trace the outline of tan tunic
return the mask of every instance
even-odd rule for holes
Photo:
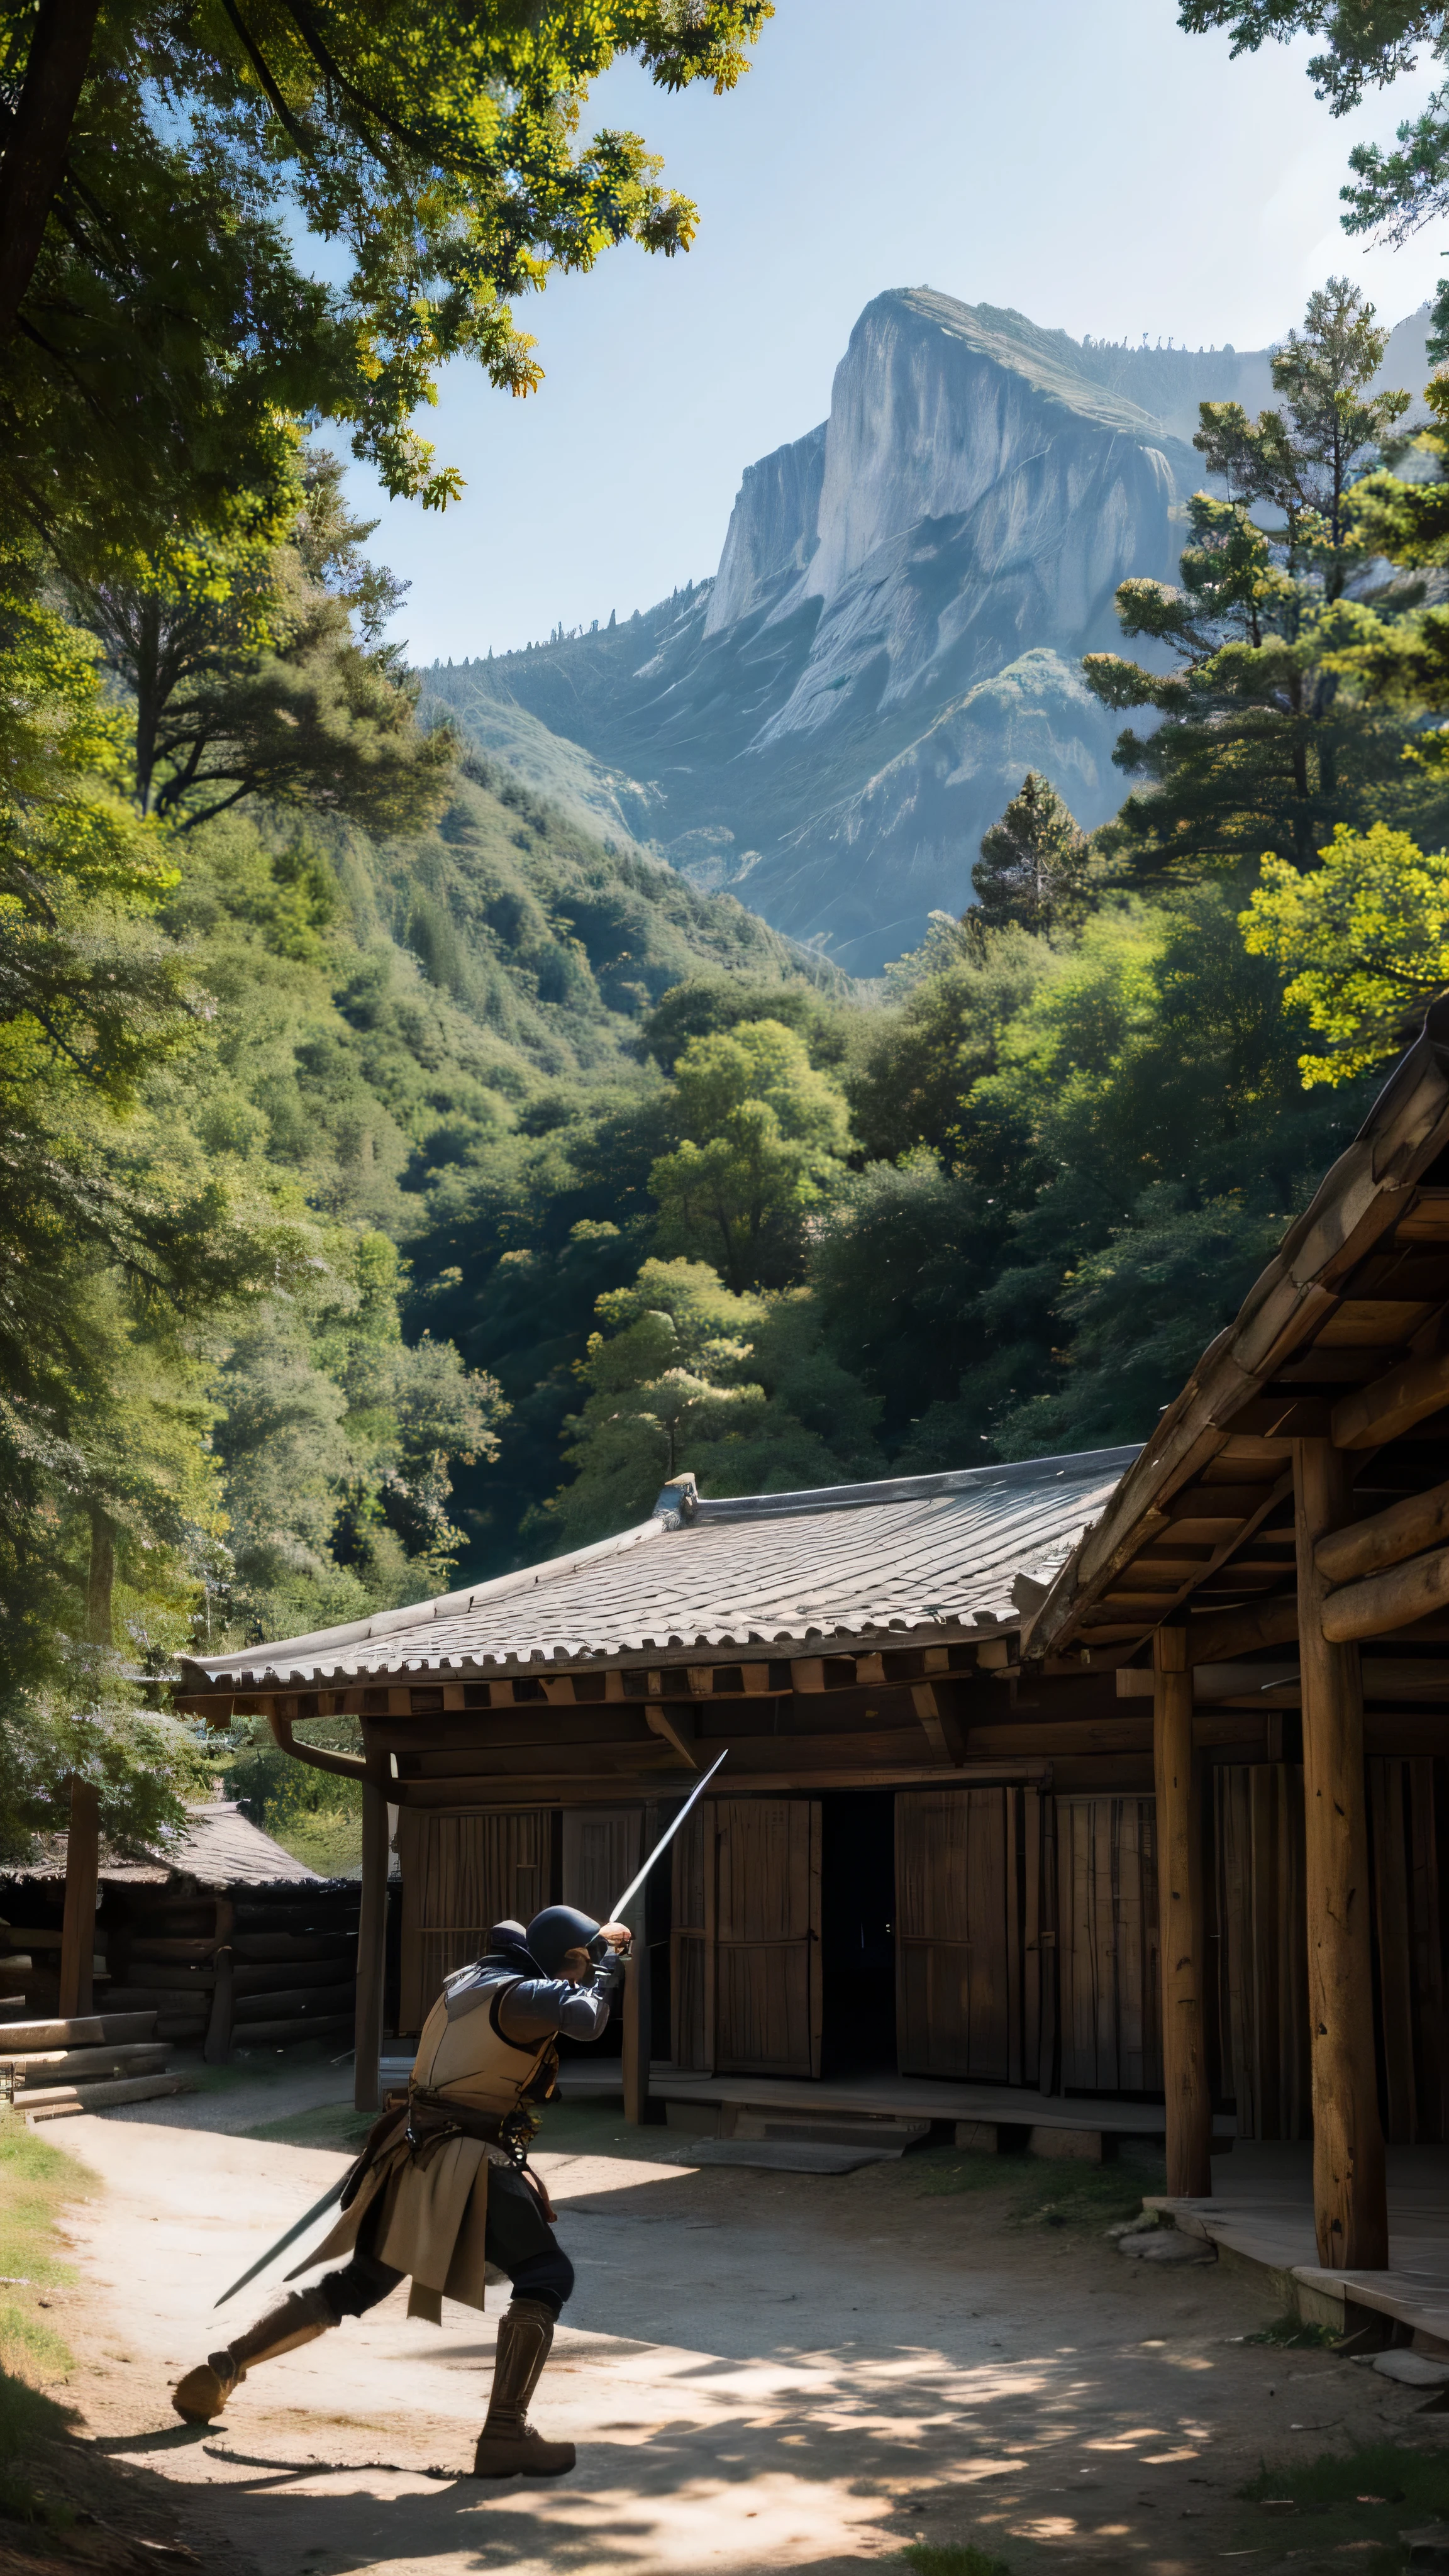
[[[296,2268],[300,2272],[353,2251],[364,2219],[376,2211],[368,2248],[379,2261],[411,2276],[409,2314],[440,2323],[442,2296],[484,2308],[488,2166],[513,2164],[502,2148],[467,2134],[423,2141],[416,2151],[407,2142],[408,2108],[406,2100],[383,2113],[364,2145],[350,2201],[323,2245]],[[412,2073],[412,2088],[472,2113],[500,2119],[513,2112],[552,2054],[552,2036],[524,2042],[510,2040],[499,2027],[499,2006],[519,1980],[501,1980],[490,1998],[450,2022],[445,1997],[440,1997],[425,2023]]]

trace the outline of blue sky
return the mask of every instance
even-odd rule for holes
[[[1298,318],[1307,292],[1334,269],[1355,275],[1393,322],[1433,292],[1449,228],[1431,230],[1397,253],[1351,244],[1336,220],[1348,149],[1362,135],[1386,140],[1431,86],[1420,72],[1338,122],[1313,97],[1302,46],[1230,62],[1227,38],[1183,36],[1173,0],[780,0],[735,95],[667,98],[627,65],[595,90],[590,122],[641,129],[703,216],[695,249],[671,263],[625,248],[518,309],[548,372],[526,403],[493,393],[475,370],[456,369],[420,425],[468,480],[463,500],[440,518],[383,499],[369,473],[353,473],[353,497],[382,516],[373,551],[413,584],[397,625],[416,663],[508,648],[617,609],[621,616],[714,569],[743,466],[826,416],[834,368],[862,305],[886,287],[927,284],[970,301],[1015,306],[1043,325],[1093,335],[1262,346]]]

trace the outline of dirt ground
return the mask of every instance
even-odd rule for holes
[[[78,2365],[66,2391],[100,2451],[163,2480],[203,2564],[243,2576],[336,2576],[509,2569],[516,2576],[654,2576],[654,2571],[853,2570],[922,2538],[937,2547],[972,2541],[1017,2571],[1123,2566],[1165,2576],[1240,2559],[1246,2570],[1372,2567],[1326,2528],[1276,2520],[1235,2492],[1254,2471],[1384,2439],[1449,2446],[1449,2417],[1421,2417],[1422,2396],[1330,2355],[1243,2342],[1277,2313],[1257,2278],[1217,2265],[1166,2267],[1122,2259],[1105,2233],[1105,2215],[1020,2218],[1019,2177],[953,2191],[949,2160],[914,2157],[837,2178],[688,2165],[677,2133],[625,2130],[614,2113],[568,2109],[552,2116],[538,2157],[579,2279],[533,2412],[544,2431],[577,2441],[579,2468],[560,2483],[482,2485],[465,2474],[486,2401],[496,2317],[446,2304],[442,2330],[407,2321],[404,2290],[362,2320],[257,2372],[212,2428],[183,2427],[168,2406],[179,2372],[260,2310],[274,2274],[216,2317],[215,2297],[344,2167],[340,2151],[245,2133],[259,2124],[307,2125],[340,2078],[320,2069],[282,2088],[256,2083],[54,2129],[105,2184],[69,2220],[79,2277],[54,2303]]]

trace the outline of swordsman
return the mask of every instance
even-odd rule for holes
[[[529,2423],[528,2407],[548,2356],[557,2319],[574,2286],[573,2268],[552,2230],[553,2211],[526,2158],[540,2102],[554,2089],[559,2034],[587,2042],[603,2034],[619,1992],[629,1932],[615,1921],[601,1927],[576,1909],[554,1905],[524,1927],[511,1921],[493,1927],[483,1959],[450,1975],[424,2026],[405,2100],[392,2102],[374,2126],[341,2194],[342,2215],[325,2241],[289,2277],[339,2256],[347,2259],[310,2288],[293,2291],[254,2325],[181,2379],[172,2402],[187,2421],[211,2421],[254,2368],[371,2309],[410,2275],[409,2314],[439,2323],[443,2296],[483,2309],[486,2264],[509,2276],[513,2294],[500,2320],[491,2398],[473,2463],[479,2477],[559,2476],[575,2466],[574,2445],[544,2440]]]

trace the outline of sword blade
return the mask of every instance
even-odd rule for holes
[[[727,1747],[699,1782],[677,1815],[662,1835],[641,1868],[611,1909],[609,1920],[618,1923],[622,1918],[622,1909],[638,1891],[699,1798],[727,1757]]]
[[[274,2259],[288,2248],[321,2216],[339,2201],[348,2177],[346,2172],[322,2197],[247,2270],[232,2285],[214,2304],[218,2308],[227,2302],[261,2273]]]

